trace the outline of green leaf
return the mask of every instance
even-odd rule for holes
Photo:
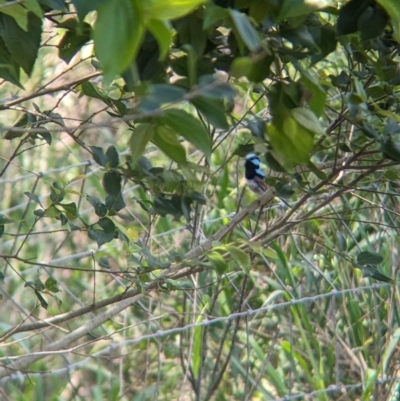
[[[0,13],[6,14],[7,15],[13,18],[16,23],[23,31],[27,32],[28,30],[28,10],[21,5],[19,4],[14,4],[5,6],[2,4],[3,7],[0,8]]]
[[[115,197],[119,195],[121,191],[121,184],[122,178],[120,173],[116,171],[109,171],[104,174],[103,179],[103,186],[107,194],[112,196]]]
[[[182,17],[190,12],[196,8],[201,4],[205,3],[207,0],[167,0],[169,1],[161,0],[152,0],[143,2],[142,5],[144,12],[144,16],[147,20],[152,19],[165,20],[170,19],[174,19]]]
[[[61,213],[57,216],[54,217],[61,222],[61,225],[66,225],[68,222],[68,218],[64,214],[60,212]]]
[[[162,195],[155,197],[153,205],[154,209],[154,213],[163,216],[169,214],[179,219],[183,214],[182,209],[182,197],[177,195],[168,198]]]
[[[251,263],[250,256],[245,252],[239,248],[235,246],[231,245],[226,245],[226,249],[230,254],[233,260],[242,268],[244,272],[249,273],[251,268]]]
[[[233,9],[230,9],[229,12],[235,27],[237,33],[246,45],[250,51],[255,51],[260,48],[261,44],[261,40],[259,35],[255,28],[253,27],[248,18],[245,14],[239,12]]]
[[[59,124],[64,125],[64,121],[60,114],[49,110],[44,110],[43,113],[44,115],[48,116],[48,121],[59,123]]]
[[[166,124],[192,144],[199,150],[203,152],[208,159],[211,157],[211,137],[201,122],[193,116],[183,110],[173,109],[165,111],[159,120],[162,124]]]
[[[238,57],[234,59],[230,67],[230,73],[233,77],[238,78],[240,78],[248,75],[252,67],[252,63],[253,63],[251,58],[246,56],[247,57]]]
[[[319,10],[331,5],[331,1],[327,0],[313,0],[309,1],[299,0],[284,0],[280,2],[280,9],[278,14],[276,17],[276,22],[280,22],[285,19],[302,16],[310,13],[314,11]]]
[[[60,203],[64,198],[65,196],[65,192],[64,187],[57,182],[55,182],[51,185],[53,186],[50,188],[51,193],[50,194],[50,198],[53,203],[56,204]]]
[[[339,231],[336,232],[337,243],[338,247],[341,252],[345,252],[347,249],[347,242],[345,236]]]
[[[124,208],[126,206],[122,196],[121,192],[114,196],[108,195],[105,200],[105,204],[109,212],[117,212]],[[112,213],[109,214],[112,215]]]
[[[151,97],[161,103],[166,103],[175,102],[183,100],[187,92],[185,89],[176,85],[164,84],[155,84],[150,87]]]
[[[109,146],[106,152],[107,161],[112,169],[118,167],[119,163],[119,156],[117,151],[115,147],[113,146]]]
[[[10,53],[7,49],[5,44],[2,38],[0,36],[0,77],[23,89],[23,87],[19,81],[20,71],[20,67],[16,61],[12,57]],[[22,132],[20,136],[24,134]]]
[[[369,5],[369,1],[361,0],[352,0],[347,3],[340,9],[339,16],[337,22],[337,29],[338,35],[344,35],[353,33],[358,31],[358,20],[363,13]]]
[[[188,196],[191,200],[196,202],[201,205],[205,205],[207,202],[207,201],[206,197],[202,194],[196,191],[193,191],[189,192]]]
[[[311,98],[309,102],[310,109],[318,116],[322,116],[325,107],[326,97],[327,96],[325,91],[318,81],[305,70],[301,70],[301,81],[304,86],[311,92]]]
[[[77,207],[75,202],[73,202],[66,204],[61,204],[60,202],[59,206],[60,206],[64,209],[68,216],[68,217],[72,219],[77,217],[78,213],[77,212]]]
[[[60,291],[59,286],[58,288],[58,283],[54,278],[50,277],[45,281],[44,285],[47,290],[51,292],[56,293]]]
[[[135,166],[139,159],[142,155],[145,149],[148,142],[151,141],[155,132],[153,124],[145,123],[137,126],[131,135],[129,143],[131,152],[131,158],[132,166]]]
[[[5,229],[4,225],[0,225],[0,237],[1,239],[4,234]]]
[[[361,264],[362,265],[370,264],[372,265],[376,265],[380,263],[384,260],[383,256],[377,253],[367,251],[363,251],[357,255],[357,263]]]
[[[207,2],[209,3],[206,3],[204,8],[203,27],[204,30],[208,30],[210,28],[214,26],[216,26],[228,16],[228,9],[218,6],[211,2]]]
[[[111,267],[110,263],[108,258],[104,257],[100,257],[97,261],[98,261],[99,266],[103,268],[110,269]]]
[[[246,76],[249,81],[257,83],[261,82],[265,79],[271,75],[270,66],[275,60],[274,56],[269,56],[264,54],[263,56],[258,55],[254,58],[246,57],[242,57],[236,58],[233,62],[231,66],[231,75],[237,78],[244,76]]]
[[[198,110],[208,121],[212,125],[216,128],[227,130],[229,126],[225,112],[224,106],[222,101],[217,99],[212,99],[201,96],[195,98],[190,101]]]
[[[106,233],[113,234],[114,236],[115,232],[115,228],[116,229],[115,225],[112,220],[106,217],[105,218],[101,218],[96,224],[100,226]]]
[[[353,266],[361,270],[363,274],[363,277],[370,277],[382,282],[393,283],[393,280],[389,277],[385,275],[369,264],[363,264],[363,265],[356,262],[353,262]]]
[[[56,218],[60,217],[60,216],[62,213],[62,211],[55,206],[53,205],[50,206],[44,210],[44,215],[45,217]]]
[[[320,50],[320,52],[311,56],[311,60],[312,64],[314,64],[322,60],[329,54],[335,51],[337,47],[337,36],[335,28],[330,24],[326,24],[320,28],[320,36],[319,40],[317,40],[317,44]]]
[[[200,95],[207,97],[221,100],[225,98],[228,100],[232,100],[236,96],[236,92],[234,88],[230,84],[217,79],[211,75],[204,75],[199,78],[199,81],[197,91]]]
[[[203,351],[204,353],[203,346],[203,326],[200,325],[194,328],[193,339],[193,344],[192,357],[191,359],[192,363],[193,379],[197,381],[200,376],[202,363],[204,356]],[[196,323],[204,320],[203,313],[207,310],[205,305],[202,312],[199,316]]]
[[[291,114],[298,123],[309,131],[316,134],[324,135],[324,131],[321,126],[319,121],[311,110],[303,107],[296,107],[291,110]]]
[[[37,0],[25,0],[23,4],[23,5],[26,9],[30,11],[34,14],[39,18],[42,19],[43,17],[43,12]]]
[[[40,303],[41,307],[42,307],[47,310],[48,306],[48,304],[44,297],[41,294],[38,290],[34,290],[35,294],[37,297]]]
[[[131,64],[138,50],[143,37],[144,31],[143,22],[137,0],[115,0],[106,2],[99,7],[97,11],[97,18],[93,35],[95,46],[95,52],[103,69],[106,82],[110,82],[117,75],[125,71]]]
[[[389,342],[390,343],[386,343],[384,347],[384,351],[381,359],[382,373],[385,374],[389,373],[388,368],[390,366],[390,362],[392,358],[395,351],[399,349],[400,343],[400,328],[397,328],[393,333]],[[391,400],[394,401],[396,400]]]
[[[140,251],[140,253],[144,256],[147,261],[148,267],[155,269],[153,268],[165,269],[170,267],[171,263],[169,262],[164,262],[152,255],[148,249],[143,247]]]
[[[95,214],[100,217],[104,217],[107,213],[107,208],[105,204],[100,201],[97,197],[89,195],[87,195],[86,198],[90,204],[94,207],[95,211]]]
[[[385,158],[396,161],[400,161],[400,142],[393,140],[394,139],[390,136],[382,140],[381,144],[382,156]]]
[[[192,13],[179,21],[179,25],[177,27],[179,41],[184,44],[189,45],[193,51],[193,60],[199,60],[203,55],[206,47],[207,41],[207,36],[206,32],[202,29],[202,19],[198,13]],[[188,50],[185,45],[181,48],[188,52]]]
[[[52,9],[53,10],[68,11],[68,9],[66,7],[64,0],[39,0],[39,3]],[[95,1],[97,0],[93,0]]]
[[[38,196],[30,192],[24,192],[25,195],[29,197],[28,198],[32,201],[37,202],[35,203],[41,204],[41,203]]]
[[[234,149],[233,155],[236,155],[240,157],[245,157],[248,153],[252,153],[255,151],[255,147],[254,144],[239,144],[235,150]]]
[[[104,152],[104,151],[101,147],[93,146],[88,147],[91,149],[93,156],[94,161],[98,163],[101,166],[106,166],[108,159]]]
[[[184,99],[184,98],[187,93],[187,91],[179,86],[167,84],[153,84],[148,89],[148,93],[139,104],[138,107],[139,109],[144,111],[157,109],[161,103],[165,103],[176,102]]]
[[[41,131],[34,135],[36,135],[40,137],[47,142],[48,145],[51,145],[52,141],[52,137],[51,133],[46,129],[47,128],[41,127]]]
[[[380,35],[383,31],[389,21],[389,18],[385,10],[381,8],[374,5],[373,7],[369,6],[363,13],[358,20],[358,28],[360,31],[362,40],[366,40],[374,38]]]
[[[365,373],[363,388],[362,400],[365,401],[369,400],[372,398],[375,391],[377,379],[378,379],[378,371],[379,370],[375,369],[368,368],[366,372]],[[391,397],[390,396],[388,400],[389,401]]]
[[[80,85],[81,92],[86,95],[90,97],[98,99],[102,101],[109,106],[113,105],[113,101],[107,96],[103,90],[92,83],[87,81]]]
[[[68,29],[61,39],[58,45],[59,53],[59,57],[63,60],[68,64],[85,43],[87,43],[91,38],[91,34],[92,30],[90,25],[84,21],[81,26],[75,19],[69,19],[75,23],[75,25],[72,29]]]
[[[14,222],[14,220],[9,218],[2,214],[0,214],[0,225],[3,225],[8,224]]]
[[[212,251],[207,253],[207,258],[211,265],[216,271],[218,274],[222,274],[226,272],[228,265],[227,260],[218,252]]]
[[[152,19],[148,21],[147,27],[157,41],[159,48],[160,55],[159,56],[159,60],[163,60],[168,53],[172,40],[173,36],[173,32],[171,24],[167,21],[161,21],[156,19]]]
[[[0,19],[1,35],[7,48],[15,62],[19,64],[28,76],[31,74],[37,55],[40,45],[42,29],[42,20],[32,13],[28,13],[28,31],[26,32],[20,28],[12,17],[0,13]]]
[[[300,125],[294,118],[289,116],[283,117],[283,121],[278,122],[282,125],[278,127],[274,124],[272,124],[268,127],[267,132],[273,151],[274,155],[280,159],[279,162],[287,165],[300,164],[307,165],[314,143],[314,134]]]
[[[399,4],[397,0],[377,0],[377,4],[378,3],[385,9],[391,20],[393,29],[393,36],[395,40],[399,43],[400,43],[400,11]]]
[[[88,234],[89,238],[96,241],[99,247],[105,243],[110,242],[114,239],[115,235],[115,225],[110,219],[106,218],[102,218],[95,224],[88,228]]]
[[[40,217],[38,218],[45,216],[45,211],[41,209],[38,209],[33,212],[35,216]]]
[[[327,174],[323,171],[318,169],[310,160],[307,164],[307,166],[320,180],[324,180],[327,178]]]
[[[175,133],[171,129],[166,126],[160,124],[156,128],[155,132],[153,136],[153,141],[156,146],[170,158],[179,164],[183,164],[186,163],[186,152],[184,147],[180,143]]]
[[[294,191],[292,187],[290,185],[286,184],[282,184],[280,181],[276,182],[274,186],[276,193],[277,197],[279,197],[286,205],[290,207],[290,206],[285,200],[285,199],[289,199],[294,193]]]
[[[75,7],[77,11],[79,19],[82,21],[89,12],[97,10],[102,4],[110,0],[89,0],[91,1],[85,0],[71,0],[72,3]]]

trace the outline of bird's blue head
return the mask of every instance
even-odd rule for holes
[[[262,178],[266,177],[265,173],[260,169],[260,161],[259,157],[255,154],[254,153],[250,153],[246,156],[245,165],[244,163],[245,169],[245,175],[246,179],[254,179],[256,175],[257,176],[261,178]]]

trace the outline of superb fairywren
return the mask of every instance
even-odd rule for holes
[[[260,165],[260,160],[258,156],[253,153],[249,153],[246,157],[244,165],[245,171],[246,185],[254,192],[261,195],[263,193],[268,189],[267,185],[264,180],[266,174],[261,170]],[[288,206],[291,207],[286,200],[279,197],[279,199],[283,202]]]
[[[244,163],[245,171],[246,184],[254,193],[261,194],[267,190],[267,186],[264,180],[266,176],[264,172],[260,169],[260,159],[255,153],[251,153],[246,156],[245,165]]]

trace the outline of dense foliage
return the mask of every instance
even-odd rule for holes
[[[400,151],[399,91],[400,9],[396,0],[307,1],[303,0],[1,0],[0,5],[0,125],[0,287],[1,303],[0,392],[5,399],[216,400],[290,400],[308,398],[322,400],[395,400],[399,380],[398,262]],[[244,188],[243,162],[249,151],[260,155],[270,189],[259,197]],[[286,198],[289,208],[276,197]]]

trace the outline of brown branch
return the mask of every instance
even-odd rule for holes
[[[50,94],[61,91],[67,90],[74,86],[78,85],[91,79],[100,76],[102,72],[95,72],[84,77],[68,83],[59,86],[46,89],[12,100],[2,104],[0,104],[0,110],[4,110],[10,107],[35,98],[45,95]]]

